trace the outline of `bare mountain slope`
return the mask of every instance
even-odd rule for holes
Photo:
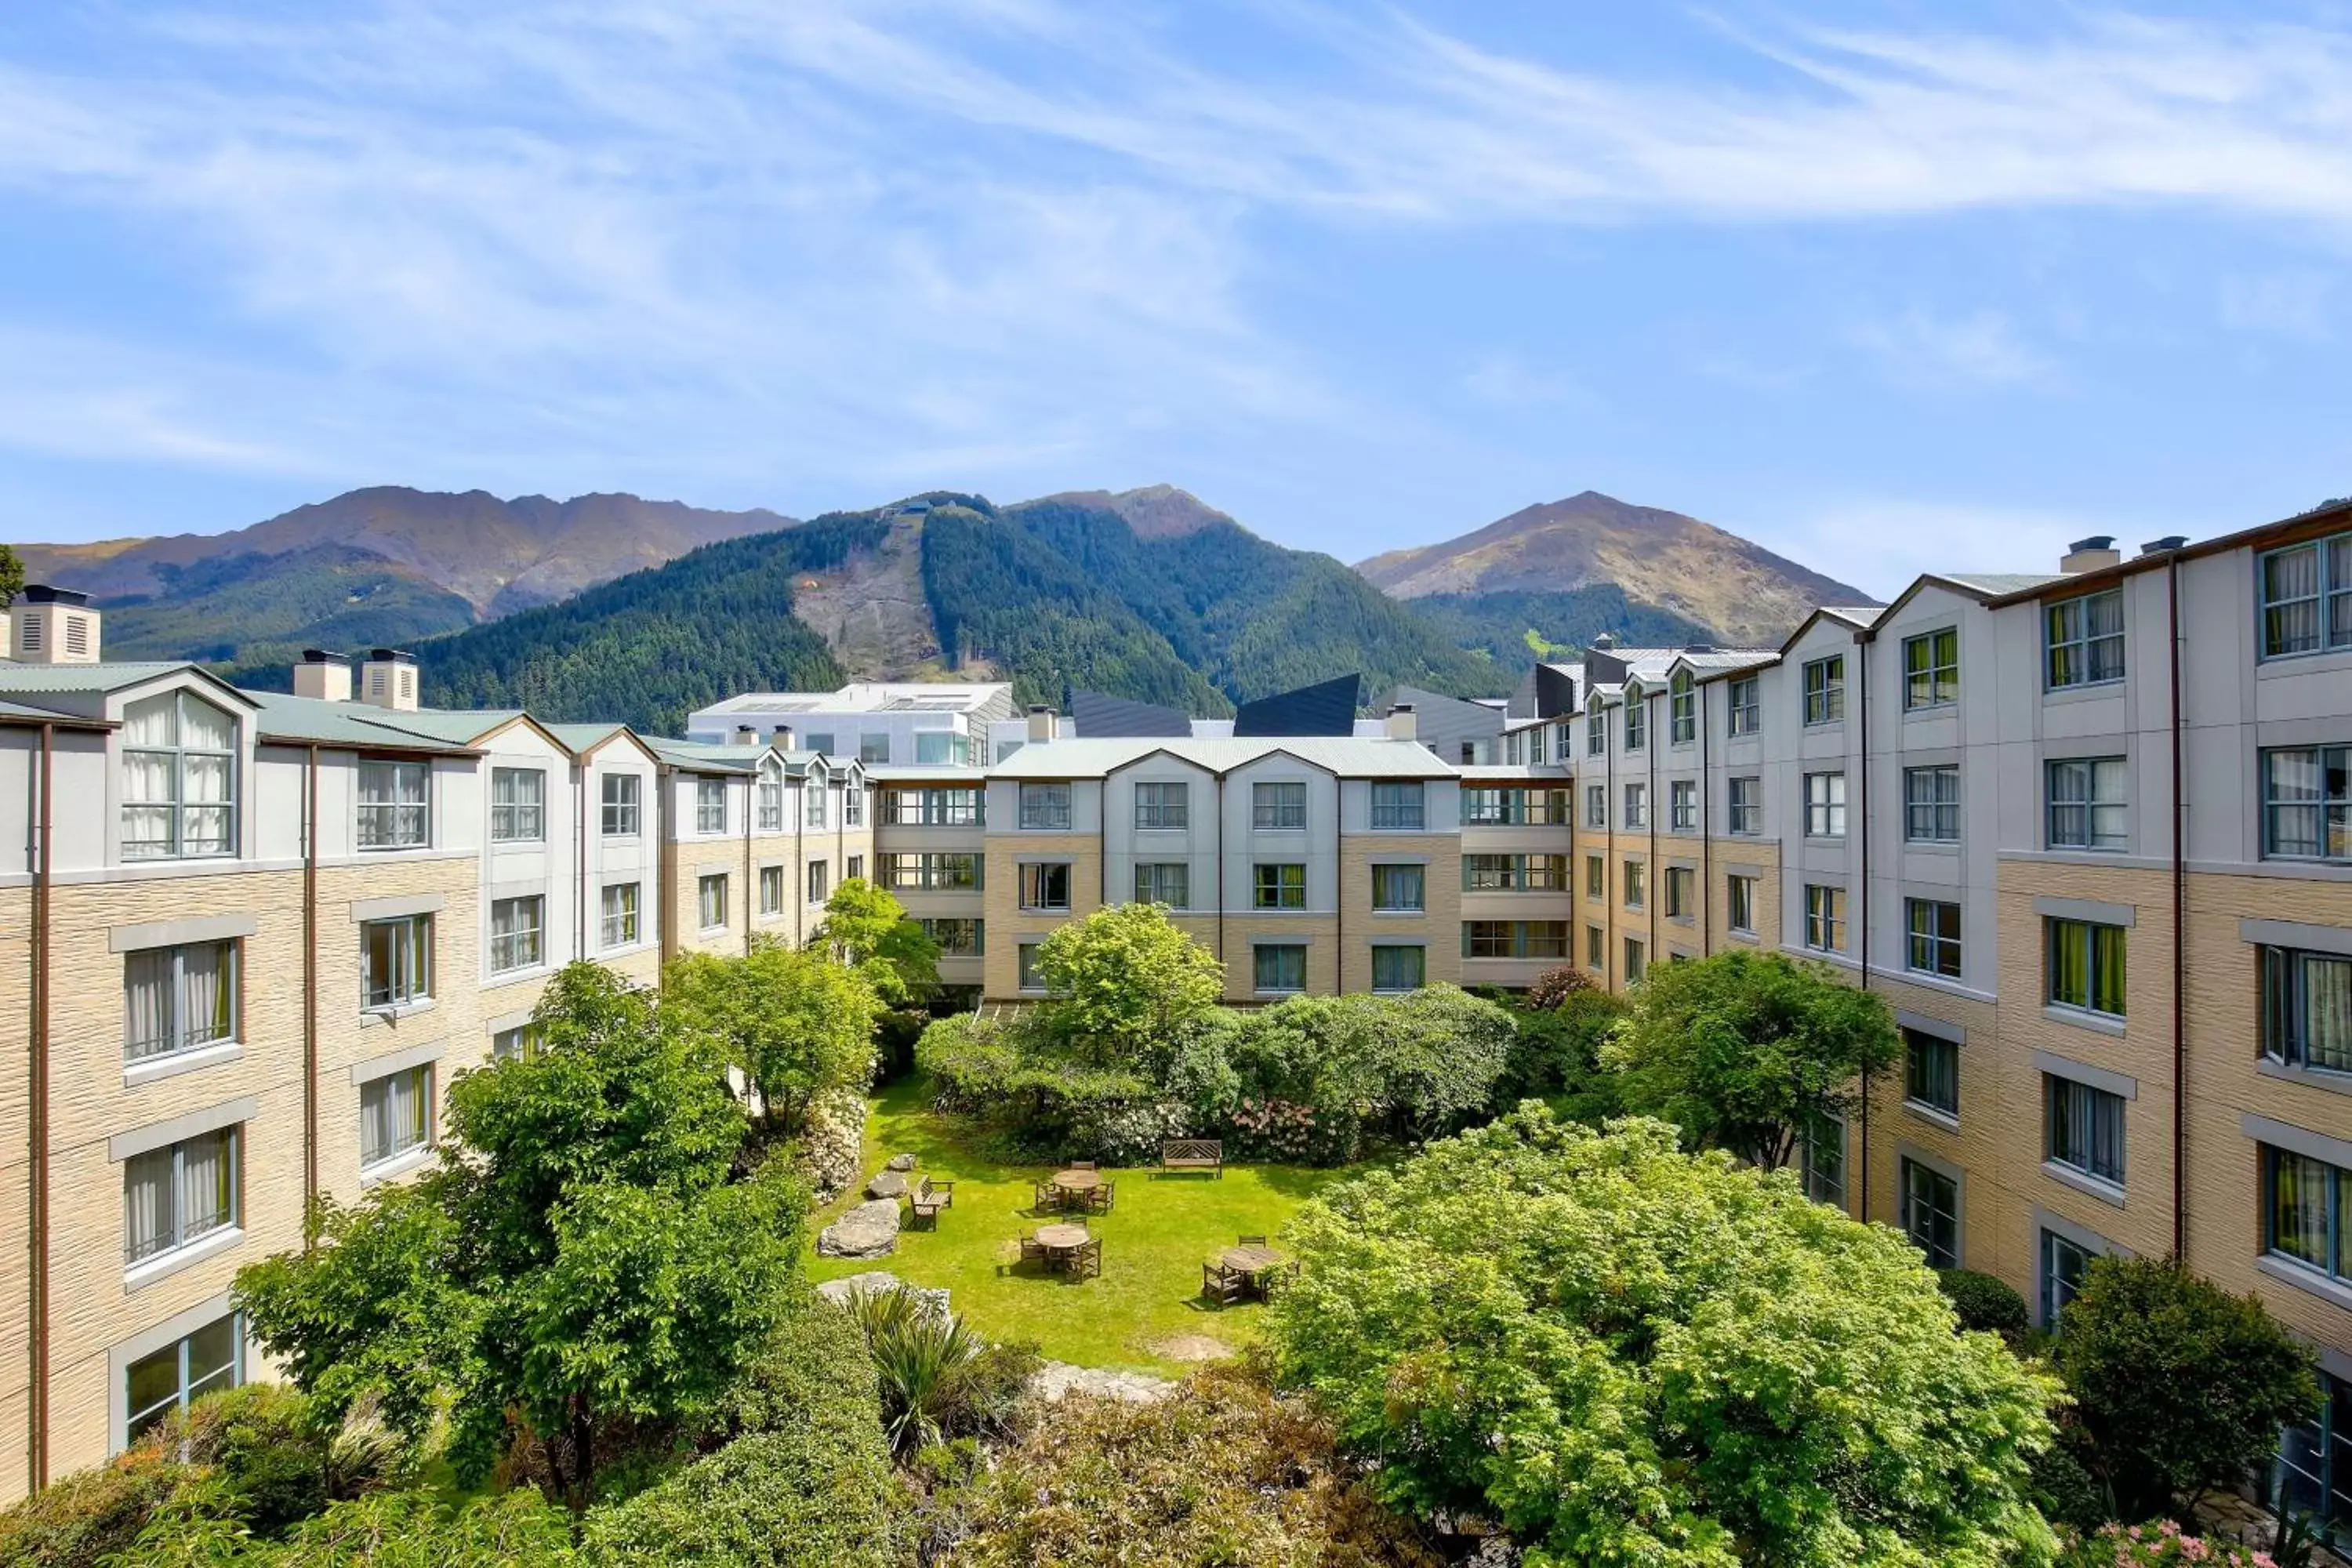
[[[1599,584],[1615,584],[1631,602],[1664,609],[1741,645],[1774,645],[1820,604],[1871,604],[1871,596],[1704,521],[1679,513],[1628,504],[1592,490],[1562,500],[1531,507],[1450,542],[1374,556],[1356,569],[1395,598],[1570,592]]]

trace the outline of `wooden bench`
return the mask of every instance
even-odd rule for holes
[[[918,1224],[927,1223],[935,1226],[939,1211],[952,1206],[952,1182],[936,1182],[926,1174],[920,1181],[910,1198],[911,1216]]]
[[[1216,1140],[1191,1140],[1162,1142],[1160,1152],[1161,1168],[1171,1171],[1207,1171],[1221,1179],[1223,1163],[1222,1142]]]

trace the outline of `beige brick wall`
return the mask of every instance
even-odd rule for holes
[[[984,994],[991,999],[1018,998],[1018,944],[1051,931],[1066,920],[1082,918],[1101,906],[1102,851],[1098,837],[1092,834],[1018,833],[991,837],[987,842],[982,903],[988,938],[982,967]],[[1071,907],[1066,915],[1021,910],[1021,863],[1037,859],[1065,859],[1071,862]]]
[[[1303,913],[1286,916],[1255,913],[1227,916],[1224,924],[1227,954],[1226,995],[1229,1001],[1244,1003],[1266,1001],[1255,991],[1255,944],[1257,939],[1306,943],[1306,989],[1308,994],[1329,994],[1337,992],[1339,977],[1338,922],[1328,915]]]
[[[1422,835],[1344,835],[1340,847],[1340,920],[1334,922],[1336,941],[1342,942],[1339,988],[1344,992],[1370,991],[1372,984],[1372,945],[1381,939],[1418,940],[1426,944],[1425,978],[1430,983],[1458,984],[1461,978],[1461,874],[1458,847],[1454,838]],[[1371,866],[1381,860],[1423,862],[1424,912],[1418,917],[1373,913]]]
[[[24,1066],[28,1060],[30,1025],[30,889],[0,887],[0,1507],[22,1496],[26,1487],[26,1440],[29,1418],[29,1077]]]

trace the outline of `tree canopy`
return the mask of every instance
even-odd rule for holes
[[[1037,960],[1051,999],[1045,1005],[1054,1030],[1083,1058],[1103,1065],[1133,1061],[1216,1005],[1223,988],[1223,965],[1154,904],[1109,905],[1059,927],[1041,945]]]
[[[811,948],[829,952],[837,962],[858,969],[884,1004],[895,1007],[919,1003],[937,989],[939,945],[887,889],[861,877],[844,879],[827,900],[824,918],[812,936]]]
[[[759,1090],[765,1113],[789,1126],[799,1126],[810,1104],[827,1091],[847,1086],[862,1089],[871,1077],[875,1057],[875,1026],[883,1006],[866,970],[836,963],[824,952],[800,951],[761,938],[744,956],[726,957],[694,952],[673,960],[665,973],[662,1011],[676,1026],[708,1037]]]
[[[1966,1568],[2047,1562],[2056,1542],[2024,1497],[2031,1458],[2050,1442],[2054,1381],[2021,1364],[1992,1335],[1957,1332],[1950,1306],[1906,1238],[1806,1200],[1791,1178],[1737,1168],[1724,1153],[1685,1154],[1669,1125],[1633,1119],[1594,1132],[1531,1104],[1488,1126],[1434,1144],[1394,1171],[1372,1171],[1309,1202],[1289,1227],[1304,1272],[1267,1310],[1267,1339],[1280,1380],[1311,1392],[1334,1420],[1343,1444],[1380,1461],[1375,1481],[1390,1500],[1420,1514],[1465,1510],[1497,1519],[1529,1547],[1529,1564]]]

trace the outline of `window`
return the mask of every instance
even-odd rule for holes
[[[784,906],[784,868],[780,865],[761,867],[759,870],[759,910],[764,917],[781,913]]]
[[[1810,726],[1841,721],[1843,714],[1843,659],[1842,655],[1832,655],[1804,663],[1801,668],[1803,722]]]
[[[1605,967],[1605,931],[1601,926],[1587,926],[1586,931],[1586,961],[1588,967],[1600,972]]]
[[[1591,828],[1604,829],[1607,826],[1606,788],[1604,784],[1596,784],[1586,786],[1586,803],[1585,826]]]
[[[1032,862],[1021,866],[1021,907],[1026,910],[1067,911],[1071,906],[1072,865],[1068,862]]]
[[[428,1063],[374,1079],[361,1087],[361,1166],[363,1171],[425,1146],[430,1139],[432,1069]]]
[[[358,764],[358,844],[362,849],[415,847],[427,844],[427,766],[424,763],[362,762]]]
[[[2054,1332],[2058,1328],[2064,1307],[2078,1294],[2094,1253],[2047,1228],[2040,1231],[2040,1325]]]
[[[544,898],[537,895],[492,900],[490,910],[489,969],[493,974],[536,967],[543,962]]]
[[[1927,1265],[1937,1269],[1960,1267],[1958,1184],[1955,1179],[1916,1160],[1906,1158],[1901,1161],[1900,1178],[1901,1221],[1907,1237],[1925,1253]]]
[[[1913,899],[1906,900],[1907,933],[1906,965],[1912,972],[1952,978],[1961,975],[1961,912],[1959,904],[1935,900]]]
[[[2045,1156],[2049,1161],[2100,1181],[2120,1186],[2124,1181],[2125,1101],[2122,1097],[2066,1078],[2045,1073]]]
[[[812,773],[802,784],[804,829],[822,830],[828,826],[828,797],[830,791],[830,783],[824,775]]]
[[[2267,1146],[2263,1148],[2265,1247],[2268,1253],[2340,1279],[2347,1274],[2342,1233],[2347,1184],[2352,1184],[2352,1173],[2309,1156]]]
[[[723,778],[699,777],[696,781],[697,832],[703,835],[723,835],[727,830],[727,784]]]
[[[1810,837],[1843,837],[1845,833],[1846,809],[1845,775],[1842,772],[1809,773],[1804,776],[1806,806],[1805,831]]]
[[[2352,957],[2267,947],[2261,950],[2263,1053],[2276,1061],[2322,1071],[2352,1072]]]
[[[1685,671],[1676,671],[1670,682],[1670,742],[1675,744],[1685,744],[1695,741],[1696,732],[1696,695],[1692,677]]]
[[[138,951],[126,954],[124,1058],[127,1063],[145,1061],[234,1039],[236,1033],[236,942],[225,941]]]
[[[2054,1005],[2081,1009],[2122,1018],[2126,1012],[2126,929],[2120,926],[2078,920],[2052,918],[2046,920],[2047,1000]]]
[[[884,798],[885,822],[889,826],[984,826],[984,791],[976,787],[938,788],[910,788],[887,790]]]
[[[2330,1542],[2343,1540],[2347,1521],[2352,1521],[2352,1384],[2322,1371],[2315,1374],[2323,1393],[2323,1402],[2314,1419],[2284,1430],[2273,1467],[2273,1493],[2285,1507],[2322,1521],[2328,1527]]]
[[[1759,733],[1761,727],[1760,679],[1753,674],[1735,678],[1728,682],[1728,735],[1735,737]]]
[[[978,890],[984,886],[984,861],[977,853],[903,854],[883,855],[880,865],[886,885],[896,890]]]
[[[1956,1043],[1916,1029],[1902,1030],[1905,1050],[1905,1097],[1907,1103],[1948,1117],[1957,1118],[1959,1111],[1959,1048]]]
[[[1540,959],[1565,960],[1569,955],[1568,922],[1554,921],[1472,921],[1462,923],[1462,956],[1471,959]]]
[[[1643,827],[1646,824],[1646,787],[1644,784],[1630,783],[1623,785],[1623,826],[1630,829]]]
[[[1625,982],[1629,984],[1638,983],[1643,976],[1645,954],[1643,942],[1628,937],[1623,940],[1623,970]]]
[[[235,788],[237,768],[236,724],[227,713],[184,691],[137,701],[126,707],[121,732],[121,856],[127,859],[226,856],[235,848]]]
[[[1692,868],[1682,867],[1667,867],[1664,871],[1663,884],[1665,914],[1671,918],[1687,918],[1694,914],[1696,900],[1693,894],[1696,874]]]
[[[1801,1135],[1800,1151],[1804,1192],[1811,1198],[1843,1210],[1845,1206],[1846,1125],[1841,1117],[1822,1115],[1815,1117]]]
[[[1958,843],[1960,835],[1959,770],[1956,764],[1905,769],[1905,837],[1911,842]]]
[[[1419,989],[1425,982],[1425,949],[1419,946],[1377,945],[1371,949],[1372,989],[1376,992],[1402,992]]]
[[[858,743],[858,759],[865,765],[888,764],[890,758],[890,736],[887,733],[861,733]]]
[[[125,1242],[125,1268],[157,1258],[239,1223],[241,1127],[231,1126],[133,1156],[124,1162]]]
[[[429,998],[432,993],[433,916],[425,914],[364,923],[362,928],[365,1007],[369,1009],[398,1008]]]
[[[2265,658],[2352,647],[2352,533],[2284,548],[2263,556],[2261,562],[2263,653]]]
[[[1727,782],[1727,828],[1732,835],[1753,836],[1761,832],[1761,778],[1755,776],[1731,778]]]
[[[1643,907],[1645,892],[1645,868],[1642,861],[1629,859],[1622,863],[1623,902],[1628,909],[1639,909]]]
[[[1189,825],[1189,784],[1183,782],[1168,783],[1138,783],[1135,786],[1134,805],[1136,828],[1182,829]]]
[[[545,838],[544,795],[546,774],[542,770],[499,767],[492,770],[491,837],[494,842],[539,842]]]
[[[1756,878],[1744,875],[1731,875],[1727,878],[1727,924],[1730,931],[1751,935],[1756,932],[1755,915]]]
[[[1675,781],[1670,783],[1670,828],[1679,832],[1696,831],[1698,826],[1696,781]]]
[[[938,944],[940,954],[942,958],[977,957],[984,955],[984,921],[980,919],[924,917],[917,921],[927,936]]]
[[[1568,792],[1562,789],[1485,787],[1465,787],[1461,793],[1464,823],[1468,826],[1538,826],[1568,824]]]
[[[836,736],[834,732],[812,731],[804,739],[805,749],[811,752],[825,754],[834,754],[836,751]]]
[[[1585,862],[1585,891],[1588,899],[1605,900],[1607,896],[1605,861],[1601,856],[1587,856]]]
[[[602,776],[601,832],[605,837],[634,837],[640,834],[640,776],[634,773],[606,773]]]
[[[634,944],[641,940],[640,919],[640,885],[636,883],[607,885],[601,889],[600,946],[609,950]]]
[[[2117,588],[2050,604],[2045,610],[2046,658],[2045,677],[2048,687],[2054,689],[2121,680],[2125,673],[2124,593]]]
[[[828,860],[811,860],[806,867],[806,902],[811,905],[821,905],[824,903],[830,892],[830,872]]]
[[[726,874],[701,875],[698,883],[699,925],[702,930],[708,931],[724,928],[729,922],[729,879]]]
[[[1623,750],[1629,752],[1643,750],[1645,744],[1646,700],[1639,695],[1629,694],[1623,706]]]
[[[536,1054],[543,1042],[543,1031],[536,1022],[496,1031],[492,1037],[492,1057],[494,1063],[520,1059]]]
[[[1400,783],[1374,783],[1370,787],[1370,826],[1373,830],[1421,830],[1424,825],[1424,785],[1419,781]]]
[[[866,790],[854,781],[845,781],[843,792],[843,823],[845,827],[856,828],[865,826]]]
[[[197,1399],[212,1393],[239,1386],[246,1381],[242,1359],[245,1335],[242,1315],[232,1312],[129,1364],[125,1373],[126,1447],[173,1411],[185,1409]]]
[[[1019,785],[1020,826],[1023,829],[1066,830],[1070,825],[1070,789],[1067,784],[1024,784]]]
[[[2352,747],[2332,746],[2269,751],[2263,753],[2263,854],[2271,858],[2352,860]]]
[[[1370,867],[1372,908],[1379,912],[1422,912],[1425,910],[1424,867],[1418,865],[1376,864]]]
[[[961,731],[917,731],[916,736],[916,762],[921,765],[968,765],[971,760],[971,740]],[[1013,749],[1017,749],[1022,742],[1014,742]]]
[[[1134,869],[1135,902],[1164,905],[1172,910],[1189,909],[1189,862],[1137,863]]]
[[[1817,952],[1843,952],[1845,944],[1845,889],[1838,887],[1809,884],[1805,886],[1805,917],[1804,947]]]
[[[1253,785],[1253,824],[1256,829],[1282,829],[1303,828],[1307,826],[1307,790],[1304,783],[1259,783]]]
[[[1606,710],[1596,707],[1588,711],[1586,718],[1586,751],[1589,755],[1601,755],[1606,752]]]
[[[1519,854],[1472,854],[1463,857],[1463,884],[1465,890],[1487,891],[1570,891],[1567,870],[1568,857],[1561,855]]]
[[[2121,851],[2128,847],[2126,763],[2120,758],[2051,761],[2047,765],[2049,847]]]
[[[1254,868],[1254,907],[1262,910],[1303,910],[1306,906],[1306,866],[1294,863],[1258,863]]]
[[[1024,992],[1044,992],[1046,986],[1040,962],[1040,942],[1025,942],[1017,944],[1016,952],[1017,988]]]
[[[1260,943],[1254,950],[1254,988],[1259,992],[1298,992],[1305,990],[1307,949],[1304,945]]]
[[[1903,646],[1906,683],[1904,707],[1908,711],[1948,705],[1957,701],[1958,683],[1957,628],[1946,628],[1904,639]]]
[[[782,772],[772,768],[763,768],[757,776],[756,831],[779,835],[783,830],[784,784]]]

